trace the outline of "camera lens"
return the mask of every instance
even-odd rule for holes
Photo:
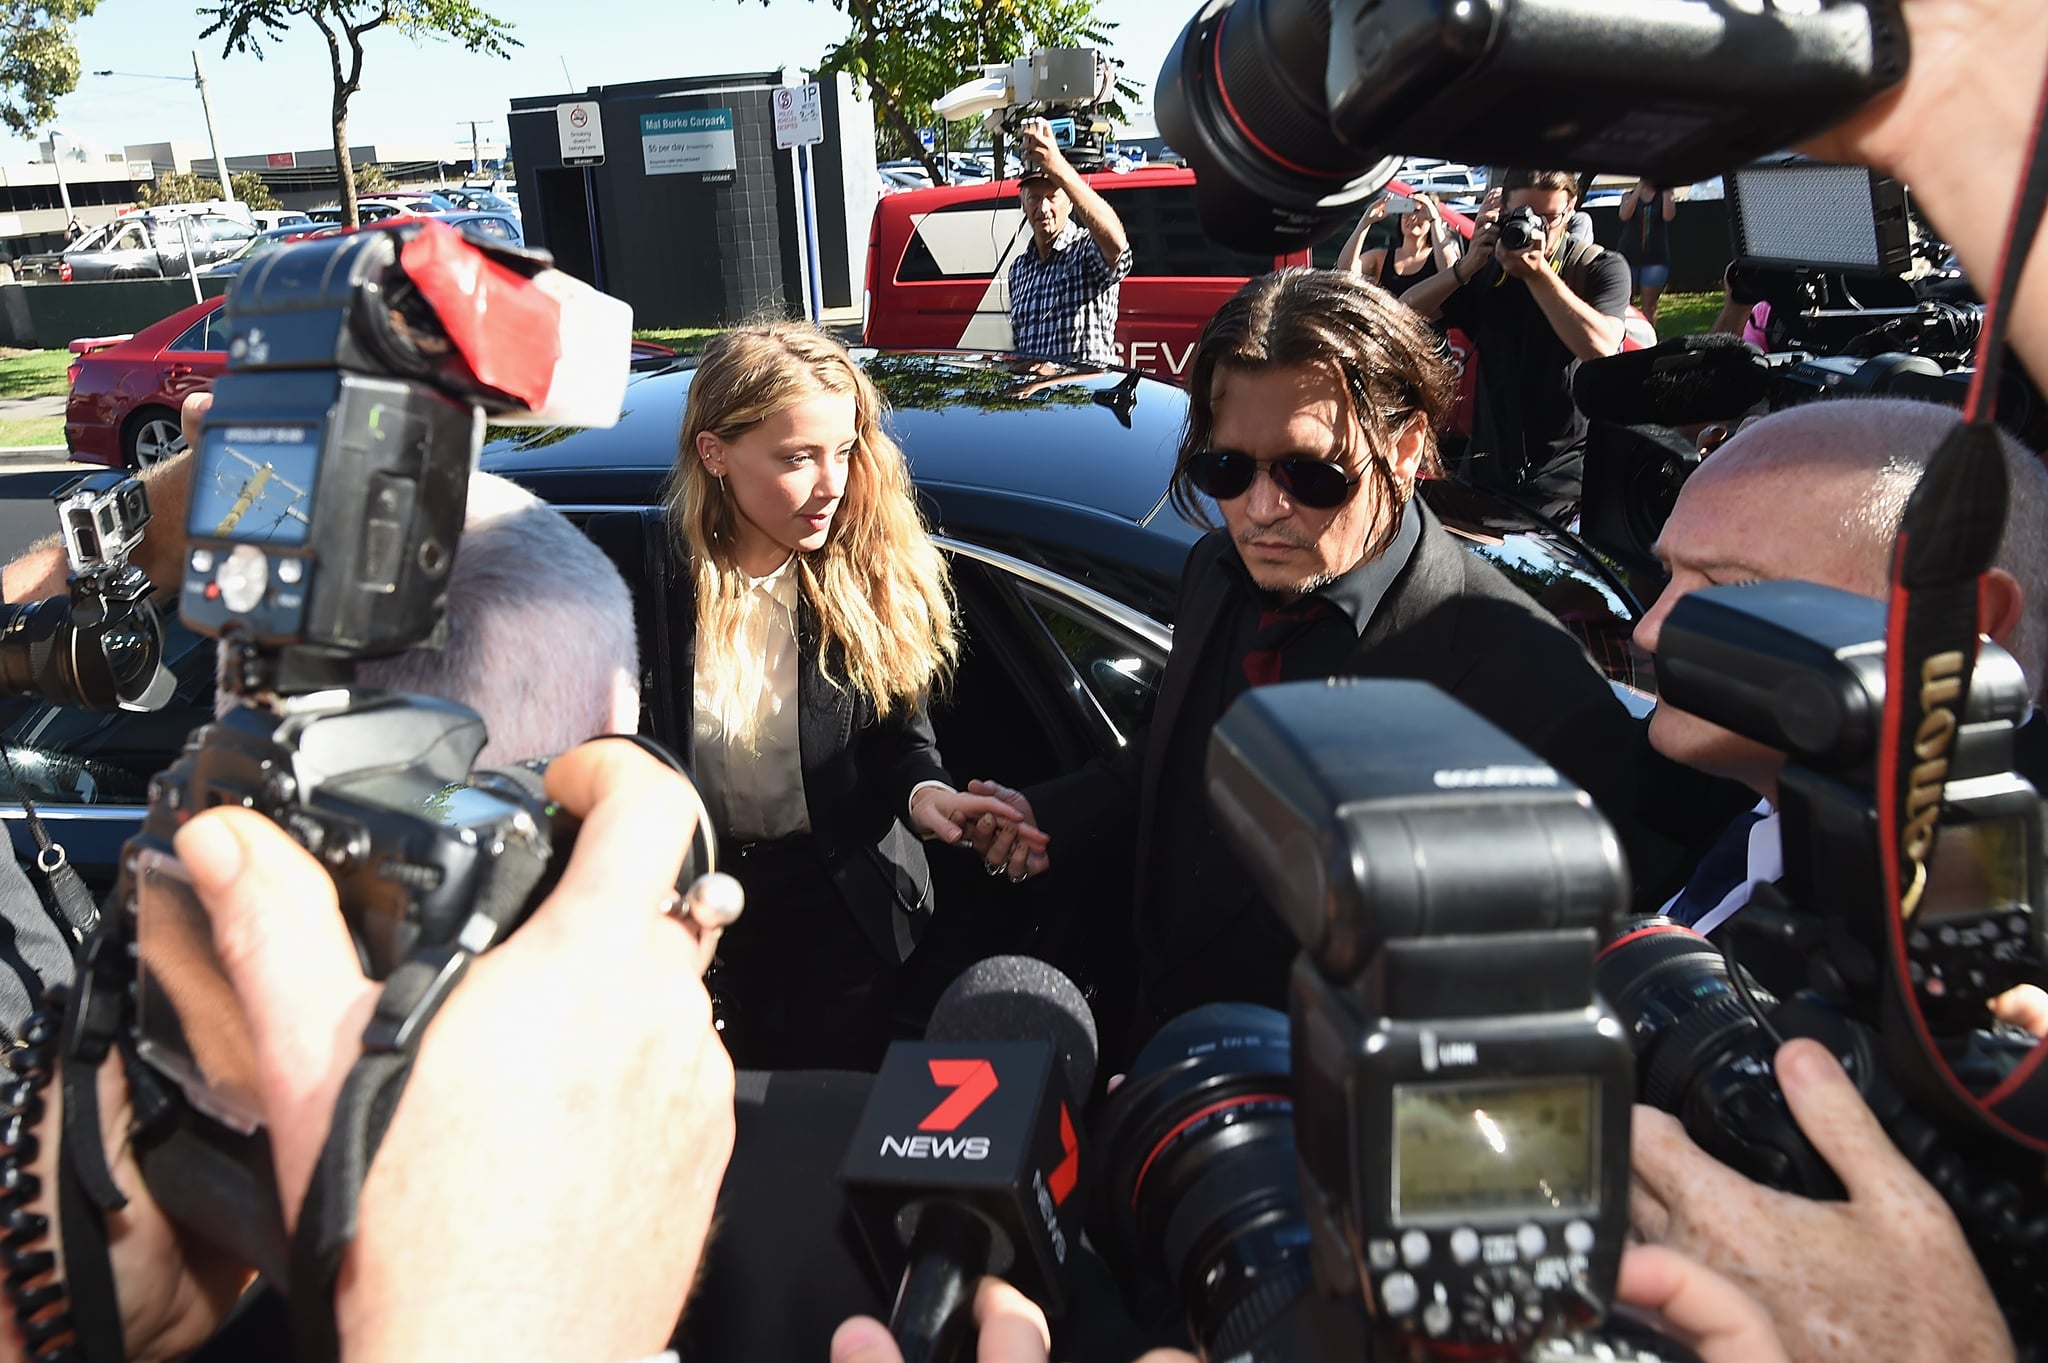
[[[1213,1004],[1176,1018],[1147,1045],[1111,1101],[1100,1127],[1107,1180],[1101,1240],[1105,1255],[1123,1274],[1164,1280],[1188,1310],[1191,1331],[1208,1358],[1235,1356],[1310,1289],[1309,1231],[1303,1218],[1295,1165],[1288,1018],[1272,1010],[1245,1004]]]
[[[1347,224],[1367,198],[1391,178],[1400,158],[1376,156],[1340,142],[1332,130],[1325,92],[1331,33],[1328,0],[1210,0],[1181,33],[1162,66],[1153,106],[1162,136],[1197,170],[1196,199],[1203,230],[1214,241],[1249,252],[1282,253],[1305,249]]]
[[[1655,917],[1629,923],[1603,950],[1596,964],[1596,985],[1627,1028],[1638,1057],[1640,1100],[1678,1117],[1695,1143],[1758,1182],[1811,1197],[1841,1197],[1840,1184],[1804,1137],[1786,1105],[1771,1068],[1776,1043],[1739,996],[1720,950],[1700,935],[1669,918]],[[1849,1060],[1851,1075],[1867,1076],[1872,1062],[1840,1019],[1813,1005],[1784,1006],[1745,976],[1750,995],[1781,1035],[1816,1035]]]

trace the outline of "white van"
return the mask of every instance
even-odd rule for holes
[[[312,220],[306,212],[295,210],[250,210],[250,216],[258,231],[267,231],[282,227],[298,225],[312,226]]]

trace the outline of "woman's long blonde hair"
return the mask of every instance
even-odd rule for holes
[[[748,579],[734,558],[734,506],[696,451],[700,432],[731,441],[781,410],[822,392],[854,395],[857,429],[844,490],[827,542],[818,550],[797,555],[800,591],[814,612],[821,635],[821,669],[827,679],[869,699],[879,717],[913,706],[945,680],[959,649],[948,569],[918,512],[904,455],[882,428],[883,402],[876,388],[841,345],[809,323],[777,322],[734,328],[706,346],[691,384],[676,465],[664,497],[671,533],[691,565],[696,594],[696,668],[714,682],[759,675],[734,653]]]

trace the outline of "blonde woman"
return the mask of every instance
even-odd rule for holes
[[[958,843],[966,824],[987,814],[1005,825],[1021,822],[1015,808],[996,798],[956,791],[934,747],[925,699],[946,677],[959,649],[946,564],[919,517],[903,455],[881,427],[881,397],[841,346],[807,323],[741,327],[710,343],[693,378],[666,512],[695,601],[693,721],[687,758],[721,838],[721,863],[746,886],[749,915],[724,936],[717,982],[734,1062],[745,1068],[874,1068],[888,1042],[894,977],[935,907],[922,838]]]

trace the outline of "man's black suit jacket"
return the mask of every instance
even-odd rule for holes
[[[798,611],[800,756],[808,815],[815,845],[861,930],[885,961],[907,960],[933,909],[931,874],[921,841],[905,824],[910,793],[923,780],[952,781],[940,763],[925,706],[879,718],[872,700],[849,689],[843,665],[827,678],[816,617],[807,600]],[[689,764],[693,746],[695,597],[689,566],[671,553],[665,519],[657,507],[638,512],[601,514],[586,524],[586,533],[612,556],[633,589],[642,655],[643,730],[664,741]]]
[[[1431,682],[1527,746],[1588,792],[1630,845],[1635,773],[1642,732],[1575,639],[1486,560],[1462,547],[1418,498],[1407,511],[1422,517],[1422,533],[1411,557],[1360,636],[1343,672],[1349,676],[1416,679]],[[1050,835],[1052,864],[1135,853],[1135,919],[1140,973],[1148,986],[1180,967],[1232,925],[1220,911],[1205,919],[1185,906],[1150,906],[1146,879],[1155,839],[1173,840],[1183,832],[1155,827],[1161,775],[1192,680],[1216,629],[1224,625],[1241,576],[1229,537],[1221,531],[1204,537],[1191,550],[1181,581],[1175,637],[1150,729],[1121,754],[1025,792],[1040,826]],[[1216,998],[1234,997],[1230,981],[1218,981]],[[1192,983],[1180,974],[1174,992],[1186,996]],[[1229,953],[1209,950],[1204,959],[1228,959]]]

